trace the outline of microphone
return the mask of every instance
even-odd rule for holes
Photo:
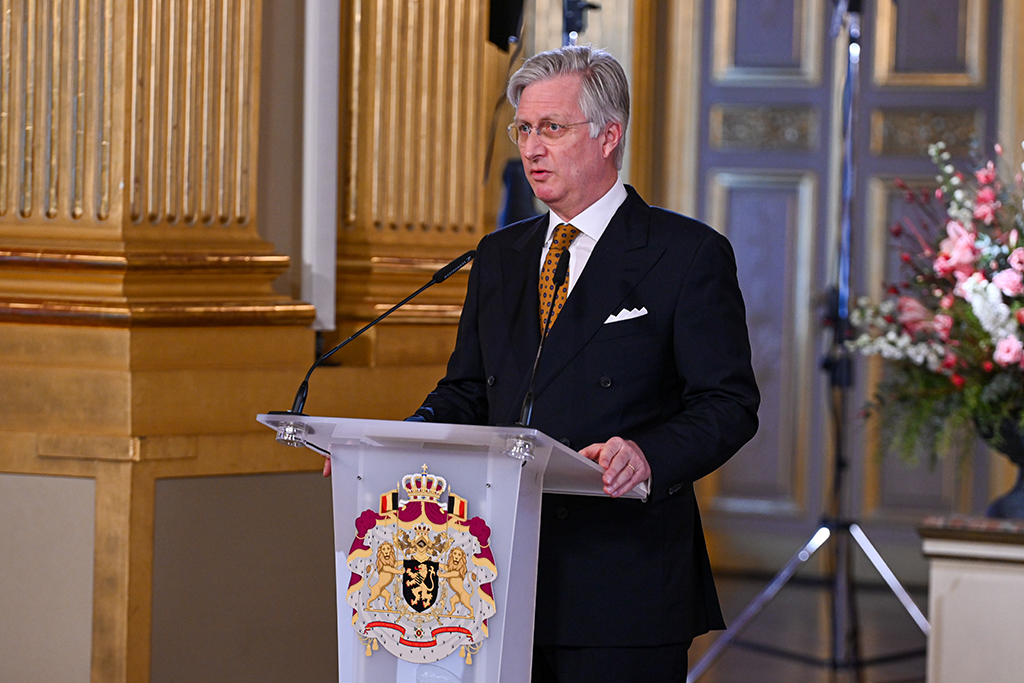
[[[443,282],[472,261],[476,254],[476,250],[470,250],[436,271],[427,283],[340,343],[319,357],[308,370],[297,392],[291,409],[286,411],[270,411],[271,415],[288,415],[305,416],[302,412],[308,393],[308,384],[311,374],[322,362],[385,318],[433,285]],[[305,446],[306,425],[293,422],[284,422],[278,425],[277,441],[283,444],[296,447]]]
[[[567,279],[570,258],[570,254],[567,248],[561,252],[552,277],[555,295],[552,299],[546,314],[540,342],[531,374],[527,392],[525,396],[519,420],[516,426],[528,427],[532,413],[533,403],[533,388],[541,354],[546,336],[549,330],[558,292]]]

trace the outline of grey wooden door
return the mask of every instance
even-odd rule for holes
[[[828,508],[834,459],[830,381],[820,366],[832,334],[822,321],[826,291],[836,282],[841,171],[841,92],[846,71],[847,39],[830,35],[833,3],[810,0],[702,0],[703,36],[697,211],[702,218],[729,236],[736,250],[759,384],[763,393],[759,435],[718,473],[701,484],[707,527],[718,566],[774,571],[806,540]],[[853,148],[856,182],[852,206],[852,285],[855,294],[880,295],[882,281],[900,277],[886,239],[888,227],[900,215],[902,195],[892,183],[898,177],[924,183],[934,176],[926,145],[941,138],[962,152],[976,136],[990,151],[995,133],[1000,0],[875,0],[862,4],[858,90],[854,109]],[[846,394],[844,445],[849,462],[843,503],[846,513],[858,520],[902,579],[924,583],[926,570],[915,528],[924,515],[981,510],[988,497],[988,455],[980,455],[975,467],[958,473],[955,463],[945,462],[936,469],[909,468],[893,457],[879,458],[882,439],[859,412],[880,372],[878,365],[854,358],[855,384]]]

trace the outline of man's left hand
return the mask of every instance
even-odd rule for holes
[[[640,483],[647,480],[651,475],[650,467],[642,451],[635,442],[617,437],[613,437],[607,442],[593,444],[579,451],[581,455],[596,462],[606,470],[603,476],[604,491],[612,497],[618,497],[628,492]]]

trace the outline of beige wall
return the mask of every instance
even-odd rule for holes
[[[330,482],[317,473],[160,480],[157,484],[154,538],[153,611],[151,678],[152,683],[213,682],[332,683],[338,681],[336,604]]]
[[[89,682],[92,626],[93,540],[95,485],[92,479],[0,474],[0,679],[7,683],[37,683],[49,681],[64,683],[85,683]]]

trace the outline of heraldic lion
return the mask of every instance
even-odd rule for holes
[[[457,546],[451,550],[445,572],[440,572],[439,577],[446,578],[452,591],[456,594],[452,596],[450,603],[450,612],[454,614],[455,606],[459,603],[463,604],[468,610],[471,619],[474,611],[470,601],[471,591],[466,590],[463,583],[467,572],[467,558],[463,549]]]
[[[403,569],[397,568],[397,560],[393,546],[388,542],[383,542],[378,547],[376,559],[376,567],[378,574],[377,580],[370,589],[370,593],[366,603],[367,607],[379,597],[384,596],[385,608],[391,608],[391,593],[386,589],[395,577],[403,573]]]

